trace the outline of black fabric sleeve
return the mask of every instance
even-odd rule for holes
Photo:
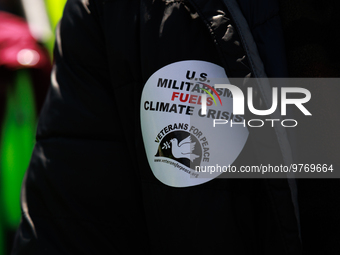
[[[23,219],[17,234],[12,254],[131,254],[135,245],[144,254],[148,243],[141,200],[140,186],[136,172],[125,165],[130,159],[122,134],[123,130],[116,109],[106,57],[105,39],[101,29],[100,15],[98,6],[102,1],[69,0],[66,5],[63,17],[57,30],[55,50],[55,62],[52,73],[51,86],[41,116],[37,133],[37,141],[24,183],[22,194]]]

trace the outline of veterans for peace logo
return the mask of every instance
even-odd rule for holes
[[[167,130],[176,130],[167,133],[160,141],[157,136],[156,142],[160,142],[157,151],[155,155],[156,158],[161,157],[171,159],[180,163],[188,168],[195,170],[197,166],[200,166],[202,159],[202,146],[199,138],[189,132],[189,125],[182,123],[175,123],[172,125],[170,125],[164,128],[162,131]],[[191,130],[193,129],[191,126]]]
[[[231,127],[227,125],[220,125],[213,128],[213,119],[233,120],[234,123],[243,122],[243,117],[232,114],[232,94],[226,89],[214,89],[215,82],[229,84],[229,81],[222,67],[208,62],[191,60],[178,62],[166,66],[157,71],[149,78],[144,87],[142,94],[140,110],[141,118],[141,124],[144,146],[150,167],[156,178],[164,184],[175,187],[187,187],[202,184],[217,177],[220,173],[206,173],[195,171],[201,167],[213,165],[231,165],[242,151],[248,137],[248,129],[243,125],[235,125]],[[208,109],[202,108],[204,104]]]

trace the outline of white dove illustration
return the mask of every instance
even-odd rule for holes
[[[192,155],[192,151],[196,148],[195,147],[196,142],[192,142],[191,140],[191,136],[189,135],[188,137],[184,139],[179,143],[178,144],[178,140],[176,138],[172,138],[170,141],[172,145],[171,147],[172,153],[172,155],[176,158],[186,158],[192,161],[193,162],[197,157],[198,159],[199,155],[193,154]]]

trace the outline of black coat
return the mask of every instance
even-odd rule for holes
[[[218,254],[222,251],[232,254],[300,254],[299,216],[295,181],[290,179],[217,179],[194,187],[176,188],[165,185],[156,179],[149,166],[145,152],[141,131],[140,105],[143,86],[151,75],[164,66],[178,61],[197,60],[209,62],[222,66],[230,79],[237,77],[246,82],[247,78],[285,77],[287,73],[282,31],[276,1],[263,0],[255,1],[212,1],[195,0],[185,1],[90,1],[71,0],[67,3],[63,18],[58,28],[55,50],[55,63],[52,75],[52,85],[43,109],[37,132],[37,141],[24,184],[22,197],[23,221],[18,231],[13,254],[132,254],[136,248],[143,254],[183,254],[187,253],[206,254]],[[290,142],[284,129],[255,129],[250,131],[245,153],[237,162],[242,165],[244,160],[250,164],[290,164],[293,159]],[[270,87],[261,81],[253,85],[257,92],[256,102],[260,105],[269,105],[264,96]],[[235,80],[238,86],[242,88],[241,80]]]

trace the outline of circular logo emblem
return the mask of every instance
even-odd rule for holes
[[[243,116],[233,115],[232,110],[232,93],[226,89],[215,89],[215,84],[230,84],[223,67],[207,62],[194,60],[177,62],[166,66],[157,71],[148,79],[143,90],[141,101],[141,125],[144,144],[150,168],[157,179],[167,185],[175,187],[187,187],[201,184],[213,179],[222,173],[218,171],[213,172],[208,171],[209,167],[226,166],[231,165],[242,151],[248,137],[247,126],[240,124],[244,121]],[[219,121],[232,121],[239,125],[214,125]]]

